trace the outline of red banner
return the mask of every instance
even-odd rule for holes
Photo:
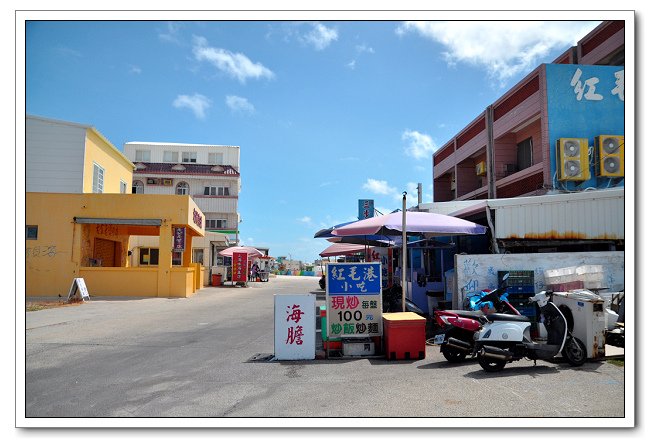
[[[234,252],[232,259],[232,282],[247,282],[248,264],[248,254],[244,252]]]

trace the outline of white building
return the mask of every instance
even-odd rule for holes
[[[193,239],[193,262],[201,262],[206,268],[217,265],[218,251],[238,243],[238,196],[241,189],[240,168],[240,148],[235,146],[149,142],[129,142],[124,145],[124,153],[135,165],[132,188],[132,194],[169,194],[190,195],[205,216],[206,237]],[[139,241],[132,242],[133,247],[145,248],[157,243],[153,237],[138,237]],[[137,265],[140,257],[133,253],[133,265]],[[180,259],[173,262],[180,263]],[[210,276],[206,275],[206,282]]]

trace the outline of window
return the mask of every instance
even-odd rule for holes
[[[206,219],[206,229],[223,229],[227,228],[227,220],[225,219]]]
[[[189,193],[189,185],[185,182],[179,182],[176,187],[176,194],[179,195],[188,195]]]
[[[192,260],[193,263],[198,263],[203,264],[204,260],[204,250],[202,249],[193,249]]]
[[[520,171],[531,166],[533,161],[532,154],[532,137],[517,144],[517,167],[518,171]]]
[[[182,162],[185,163],[196,163],[197,159],[197,153],[195,152],[183,152],[182,155]]]
[[[38,236],[38,226],[36,225],[26,225],[26,239],[29,240],[37,240]]]
[[[178,152],[172,151],[164,151],[163,160],[163,162],[172,163],[178,163]]]
[[[150,158],[151,152],[147,150],[136,150],[135,161],[138,162],[150,162]]]
[[[140,260],[139,264],[142,265],[157,266],[158,264],[159,253],[159,249],[155,248],[140,248]]]
[[[144,192],[144,186],[143,182],[139,180],[134,180],[132,186],[132,193],[135,194],[143,194]]]
[[[223,163],[223,153],[209,153],[208,156],[208,162],[209,164],[222,165]]]
[[[183,252],[172,252],[172,265],[175,266],[181,266],[182,264],[182,260]]]
[[[94,162],[93,167],[92,193],[103,193],[104,183],[104,169],[100,166]]]
[[[127,184],[125,181],[121,180],[120,181],[120,193],[122,194],[126,194],[127,190]]]
[[[209,186],[204,188],[204,195],[219,196],[229,196],[229,187],[228,187]]]

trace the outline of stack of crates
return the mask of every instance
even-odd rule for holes
[[[511,270],[509,271],[498,271],[498,278],[501,279],[507,273],[510,275],[506,281],[509,302],[523,315],[529,317],[533,322],[537,321],[537,308],[535,304],[529,302],[529,298],[535,295],[534,271],[530,270]]]

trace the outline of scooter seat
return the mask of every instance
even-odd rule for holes
[[[477,320],[482,316],[485,314],[481,311],[456,310],[444,310],[447,312],[453,313],[463,318],[469,318]]]
[[[490,321],[509,321],[524,322],[528,322],[531,320],[526,316],[520,315],[516,315],[500,313],[495,313],[491,314],[487,314],[485,317]]]

